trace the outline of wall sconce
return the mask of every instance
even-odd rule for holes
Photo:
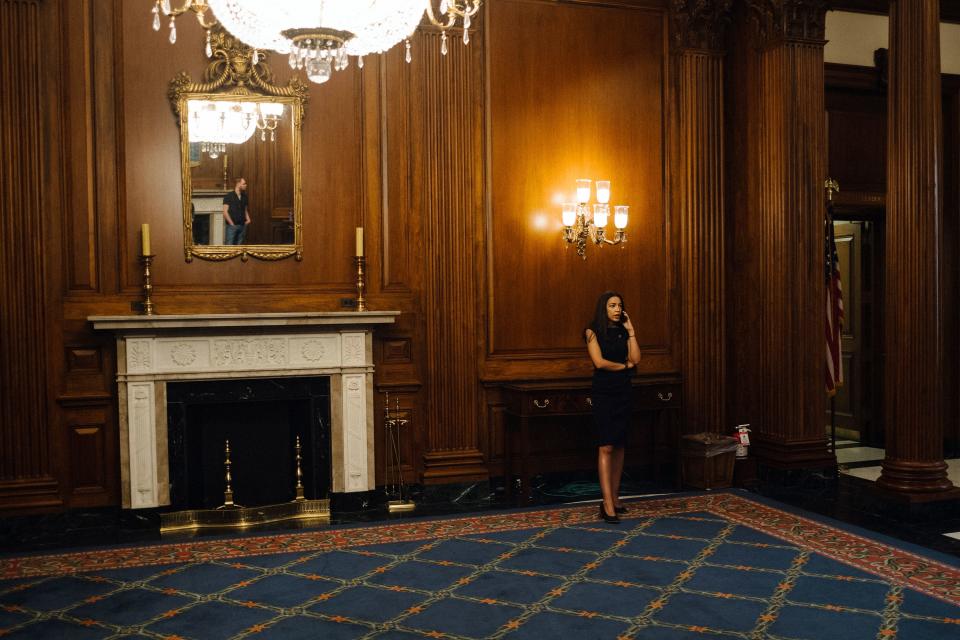
[[[589,204],[591,192],[591,179],[577,179],[576,203],[566,203],[562,205],[563,238],[567,244],[575,244],[580,258],[586,259],[585,249],[589,238],[596,245],[610,244],[615,245],[626,241],[626,234],[624,230],[627,225],[629,205],[614,205],[614,220],[615,232],[612,240],[605,238],[606,228],[610,215],[610,181],[596,181],[596,203],[592,205],[592,212]]]

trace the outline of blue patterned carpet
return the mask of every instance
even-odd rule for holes
[[[629,518],[618,526],[596,522],[595,505],[393,525],[333,530],[73,554],[0,559],[0,635],[4,638],[57,639],[148,638],[184,639],[273,638],[423,638],[741,638],[810,639],[895,638],[924,640],[960,638],[960,570],[955,565],[896,549],[865,534],[797,516],[740,495],[714,494],[703,497],[650,500],[632,504]]]

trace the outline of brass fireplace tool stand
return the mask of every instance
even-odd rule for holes
[[[384,423],[388,450],[387,454],[390,461],[387,467],[388,473],[386,491],[388,499],[388,511],[393,512],[411,511],[415,509],[415,503],[404,494],[406,489],[403,479],[403,473],[400,454],[400,428],[406,425],[409,421],[400,417],[399,400],[395,397],[395,405],[393,414],[391,416],[389,392],[385,392],[385,408]]]

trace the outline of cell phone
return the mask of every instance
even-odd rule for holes
[[[621,311],[621,317],[620,321],[622,325],[624,323],[628,320],[628,316],[625,311]]]

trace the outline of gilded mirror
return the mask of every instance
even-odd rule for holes
[[[196,258],[221,261],[237,257],[275,260],[292,256],[302,259],[301,127],[307,88],[296,78],[283,87],[272,84],[272,73],[263,56],[220,29],[211,34],[211,59],[202,82],[195,82],[183,71],[171,83],[169,96],[178,119],[180,133],[184,244],[186,262]]]

